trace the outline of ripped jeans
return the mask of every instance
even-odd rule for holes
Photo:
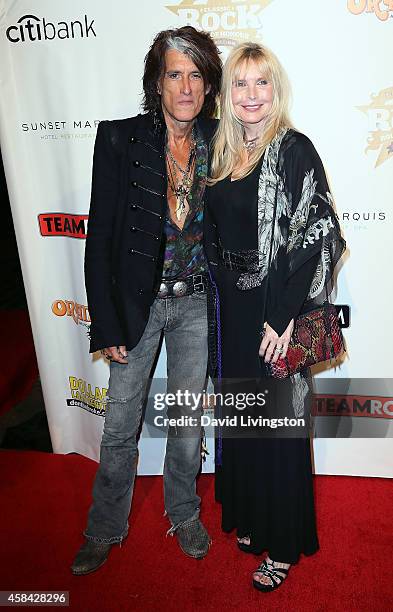
[[[167,353],[167,393],[175,393],[179,390],[201,393],[205,386],[207,367],[207,327],[206,294],[195,293],[189,296],[154,300],[148,322],[140,341],[133,349],[128,351],[128,365],[110,362],[110,374],[105,421],[100,450],[100,461],[93,488],[93,502],[89,510],[87,526],[84,534],[87,538],[98,542],[121,543],[128,533],[128,516],[130,512],[137,462],[137,436],[142,416],[142,410],[151,370],[163,331]],[[201,463],[201,430],[199,425],[195,427],[169,428],[167,440],[164,470],[164,495],[165,509],[173,527],[199,514],[200,499],[196,493],[196,479]],[[191,406],[170,406],[167,411],[168,418],[191,415],[200,422],[201,406],[193,411]]]

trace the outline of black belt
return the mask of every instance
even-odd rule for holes
[[[206,293],[207,287],[207,277],[203,274],[194,274],[186,277],[180,280],[172,280],[162,279],[157,297],[159,298],[178,297],[186,296],[195,293]]]
[[[252,273],[258,272],[260,270],[259,261],[259,250],[254,250],[230,251],[222,248],[221,245],[218,247],[219,263],[227,269],[241,272]]]

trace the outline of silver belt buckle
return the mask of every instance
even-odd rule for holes
[[[158,294],[158,297],[163,298],[167,296],[169,292],[169,290],[167,284],[163,282],[161,282]]]
[[[203,278],[201,274],[197,275],[196,274],[193,278],[193,284],[194,292],[198,293],[201,292],[201,293],[204,292],[205,288],[204,281],[203,283]]]
[[[172,291],[173,289],[173,293],[176,297],[180,297],[185,295],[187,291],[187,286],[186,282],[182,281],[177,281],[173,286]]]

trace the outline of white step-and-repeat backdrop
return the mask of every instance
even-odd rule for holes
[[[349,353],[340,369],[320,373],[317,403],[318,425],[314,448],[316,473],[393,476],[392,434],[393,430],[393,390],[389,380],[391,373],[392,320],[391,309],[393,294],[391,276],[393,136],[393,78],[389,58],[393,57],[393,2],[386,0],[262,0],[258,1],[204,0],[118,0],[110,4],[100,0],[0,0],[0,130],[2,151],[53,447],[56,453],[78,452],[98,461],[109,367],[99,355],[88,354],[89,317],[83,278],[83,258],[88,217],[92,154],[97,125],[100,120],[132,116],[140,111],[142,63],[154,35],[160,30],[188,24],[211,32],[225,59],[231,46],[242,40],[258,40],[273,48],[289,74],[293,90],[292,118],[297,128],[311,137],[325,164],[348,246],[335,300],[339,308]],[[140,446],[139,474],[161,473],[165,440],[157,437],[148,415]],[[326,397],[332,377],[343,381],[334,397]],[[165,377],[165,350],[161,352],[155,376]],[[213,471],[213,442],[208,440],[210,454],[203,470]]]

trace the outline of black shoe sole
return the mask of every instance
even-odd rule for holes
[[[72,569],[71,570],[72,574],[76,576],[88,575],[89,574],[94,572],[104,565],[106,563],[107,559],[104,560],[104,561],[97,566],[87,571],[76,571]]]
[[[254,548],[252,545],[253,544],[247,545],[246,544],[239,542],[237,542],[237,545],[239,549],[243,552],[250,554],[260,555],[263,551],[259,549]]]

